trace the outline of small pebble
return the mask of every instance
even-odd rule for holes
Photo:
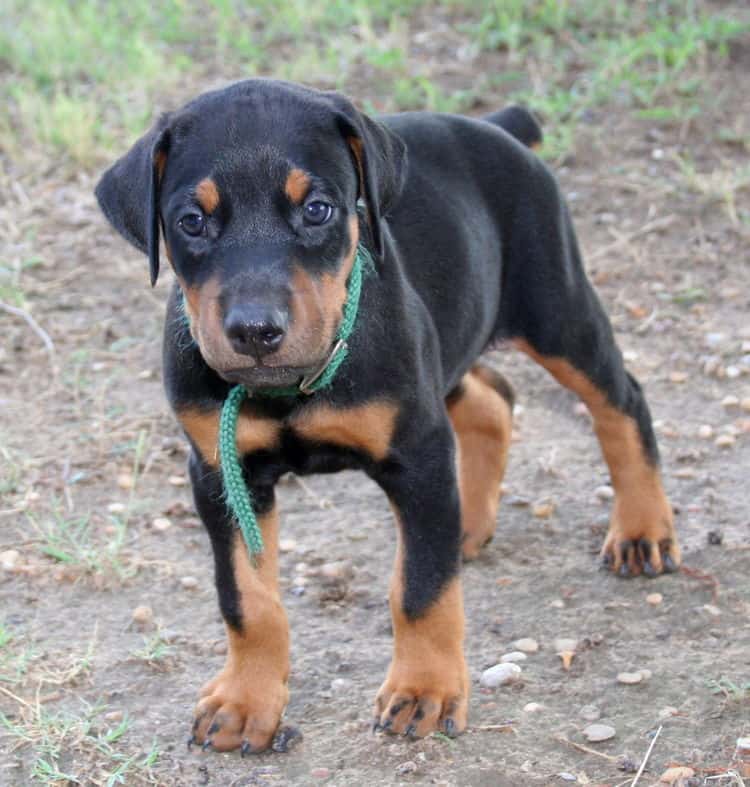
[[[156,517],[152,522],[152,528],[157,531],[160,532],[166,531],[168,529],[172,526],[171,520],[165,517]]]
[[[139,605],[132,611],[132,619],[136,624],[143,625],[150,624],[153,620],[153,612],[150,606],[146,605]]]
[[[324,564],[320,567],[319,572],[322,577],[329,580],[338,580],[350,578],[352,573],[351,565],[345,561],[338,561]]]
[[[522,662],[527,660],[527,655],[520,651],[515,651],[507,653],[501,656],[500,662],[504,664],[507,663],[515,663]]]
[[[643,679],[643,674],[639,671],[635,672],[622,672],[617,675],[617,681],[622,684],[627,685],[633,685],[641,683]]]
[[[717,347],[721,345],[725,342],[727,338],[726,334],[718,332],[707,333],[704,337],[705,344],[709,347]]]
[[[726,409],[733,409],[739,406],[740,401],[738,397],[733,395],[729,395],[722,398],[721,405]]]
[[[131,473],[122,473],[117,476],[117,484],[121,489],[129,490],[133,488],[134,484],[134,479]]]
[[[293,539],[281,539],[279,542],[279,551],[282,553],[287,553],[296,551],[297,547],[297,542]]]
[[[707,424],[704,424],[699,427],[697,434],[702,439],[709,439],[714,436],[714,431],[713,427]]]
[[[646,596],[647,603],[653,606],[657,606],[661,604],[663,600],[663,595],[660,593],[651,593]]]
[[[13,571],[20,556],[19,550],[10,549],[0,552],[0,568],[9,572]]]
[[[199,583],[197,578],[190,576],[185,576],[180,579],[180,583],[184,589],[192,589],[197,587]]]
[[[644,681],[647,681],[651,679],[652,675],[653,674],[651,670],[647,669],[641,669],[639,671]]]
[[[592,722],[596,721],[600,718],[601,714],[600,710],[594,705],[591,704],[582,706],[579,712],[580,716],[587,721]]]
[[[408,774],[415,773],[418,769],[417,763],[413,761],[407,761],[400,764],[396,767],[396,773],[400,775],[404,775]]]
[[[188,481],[187,477],[179,475],[173,475],[168,477],[168,482],[170,485],[179,487],[188,485]]]
[[[338,693],[343,692],[347,692],[351,690],[354,685],[352,680],[344,678],[337,678],[332,680],[330,685],[331,691]]]
[[[549,603],[552,608],[559,609],[563,609],[565,606],[565,602],[561,599],[555,599]]]
[[[567,772],[560,772],[557,774],[563,781],[576,782],[577,778],[574,774]]]
[[[724,448],[728,448],[734,445],[736,441],[736,439],[733,435],[729,434],[723,434],[718,436],[714,442],[717,447]]]
[[[673,383],[680,384],[684,383],[688,378],[688,373],[684,372],[675,371],[670,373],[668,377],[669,381]]]
[[[741,409],[745,412],[750,412],[750,397],[746,397],[741,400],[740,405]]]
[[[590,724],[583,730],[583,734],[589,742],[602,742],[613,738],[616,734],[616,730],[611,726],[603,724]]]
[[[311,770],[311,775],[313,778],[324,779],[328,778],[330,775],[330,771],[328,768],[321,767],[315,768]]]
[[[553,641],[554,649],[556,653],[567,652],[573,652],[576,650],[578,642],[576,639],[568,638],[558,638]]]
[[[725,371],[727,379],[736,379],[741,376],[742,370],[736,366],[730,365],[726,367]]]
[[[544,709],[545,705],[535,702],[531,702],[526,704],[523,708],[523,712],[530,713],[535,713]]]
[[[513,642],[512,645],[516,650],[526,653],[537,653],[539,650],[539,644],[534,638],[522,638]]]
[[[723,536],[722,531],[712,530],[707,532],[707,540],[708,544],[714,546],[718,546],[722,544],[723,540]]]
[[[226,640],[222,640],[214,644],[212,648],[212,652],[216,655],[225,655],[228,651],[228,645]]]
[[[518,681],[521,675],[522,671],[518,665],[511,663],[498,664],[484,671],[480,678],[480,685],[485,688],[496,688],[503,685],[507,685]]]
[[[707,612],[712,616],[717,617],[722,614],[721,610],[717,606],[710,604],[703,605],[703,609]]]
[[[555,504],[549,502],[535,504],[532,508],[532,515],[537,518],[547,519],[547,518],[551,517],[555,510]]]
[[[104,714],[104,718],[109,722],[118,723],[122,721],[124,717],[124,712],[121,710],[114,710]]]
[[[660,721],[665,720],[674,716],[678,713],[678,709],[672,706],[667,706],[658,711],[658,717]]]
[[[126,508],[126,504],[119,502],[115,502],[108,504],[107,509],[109,513],[113,514],[117,514],[125,512]]]
[[[610,500],[614,497],[614,491],[612,487],[608,485],[601,485],[595,489],[595,496],[599,499],[603,501]]]

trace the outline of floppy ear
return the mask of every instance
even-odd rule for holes
[[[385,126],[360,112],[345,98],[339,94],[331,93],[331,97],[336,109],[339,128],[349,146],[359,174],[360,195],[366,203],[368,219],[375,253],[382,258],[383,246],[381,220],[396,203],[401,193],[406,173],[406,146],[400,137]]]
[[[170,137],[167,116],[163,116],[152,130],[138,140],[128,153],[117,161],[101,178],[95,191],[100,207],[108,220],[121,235],[149,257],[151,286],[156,283],[159,270],[159,187],[166,163]]]

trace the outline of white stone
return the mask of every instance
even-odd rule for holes
[[[534,638],[522,638],[513,642],[512,645],[516,650],[526,653],[536,653],[539,649],[539,644]]]
[[[505,663],[515,663],[522,662],[527,660],[527,655],[520,651],[515,651],[504,654],[499,661],[504,664]]]
[[[9,572],[13,571],[20,556],[19,550],[10,549],[0,552],[0,568]]]
[[[493,666],[483,672],[480,679],[480,686],[487,688],[493,688],[514,683],[519,680],[522,672],[521,668],[517,665],[512,663],[506,663]]]
[[[589,742],[602,742],[613,738],[616,734],[616,730],[611,726],[603,724],[592,724],[583,729],[583,734]]]
[[[536,702],[531,702],[526,704],[523,708],[523,712],[530,713],[535,713],[539,711],[544,709],[544,705]]]
[[[617,681],[622,684],[627,685],[634,685],[642,682],[643,676],[639,670],[635,672],[622,672],[617,675]]]
[[[578,641],[572,638],[558,638],[554,640],[554,649],[556,653],[569,652],[575,652],[577,647]]]

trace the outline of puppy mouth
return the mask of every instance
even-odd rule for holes
[[[217,370],[219,375],[228,382],[235,384],[240,384],[250,389],[265,389],[298,385],[314,365],[302,367],[290,366],[268,366],[259,364],[251,367],[222,370]]]

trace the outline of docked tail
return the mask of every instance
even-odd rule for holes
[[[543,137],[540,125],[531,113],[525,108],[514,105],[482,117],[484,120],[500,127],[525,145],[532,149],[538,148],[541,144]]]

